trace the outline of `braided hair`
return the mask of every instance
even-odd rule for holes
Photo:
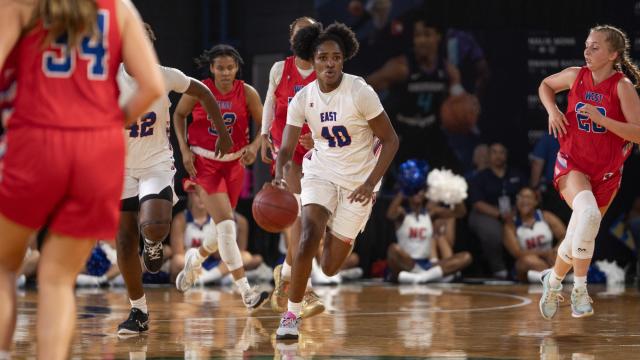
[[[327,41],[332,41],[336,42],[341,50],[345,60],[351,59],[357,53],[359,46],[358,40],[352,30],[344,24],[336,22],[323,30],[321,23],[315,23],[298,31],[293,39],[292,49],[295,55],[306,61],[312,61],[317,48],[323,43]]]
[[[626,33],[619,28],[609,25],[599,25],[591,28],[590,32],[601,32],[605,34],[607,42],[611,51],[619,53],[614,63],[614,67],[617,71],[626,72],[635,78],[634,85],[636,88],[640,88],[640,70],[633,62],[629,55],[630,43],[629,39]]]
[[[211,49],[205,51],[198,57],[194,60],[197,65],[199,69],[205,69],[209,77],[213,79],[214,78],[213,74],[210,69],[210,65],[213,64],[214,60],[219,57],[228,56],[234,59],[238,68],[237,78],[241,78],[241,66],[244,65],[244,62],[238,51],[232,46],[224,44],[214,45]]]

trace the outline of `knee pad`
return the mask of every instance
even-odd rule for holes
[[[204,237],[202,245],[204,249],[210,253],[215,253],[218,249],[218,238],[216,225],[211,218],[208,223],[203,227]]]
[[[170,220],[161,220],[159,221],[151,221],[143,223],[140,226],[143,237],[148,240],[155,242],[162,241],[169,235],[170,227]]]
[[[572,240],[572,254],[574,258],[583,259],[589,259],[593,257],[593,253],[595,246],[595,239],[598,232],[602,216],[597,205],[596,199],[591,191],[586,190],[577,194],[573,202],[573,207],[572,220],[575,215],[575,228]]]
[[[218,246],[221,259],[225,262],[230,271],[236,270],[243,266],[242,258],[236,239],[236,223],[232,220],[225,220],[216,225],[218,236]]]
[[[557,254],[564,262],[568,264],[572,264],[573,260],[572,253],[572,244],[571,240],[567,237],[566,236],[564,240],[563,240],[558,248],[558,252]]]

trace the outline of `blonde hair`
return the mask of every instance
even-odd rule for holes
[[[78,45],[83,37],[88,35],[93,36],[97,34],[97,15],[98,7],[95,0],[40,0],[36,12],[36,18],[41,20],[47,27],[49,31],[47,36],[44,41],[44,45],[48,45],[53,40],[66,33],[68,36],[68,45],[73,46]]]
[[[607,43],[609,44],[610,51],[617,52],[618,56],[614,62],[614,68],[619,71],[624,72],[625,70],[634,77],[634,84],[636,88],[640,87],[640,70],[633,62],[629,55],[630,43],[629,39],[626,33],[619,28],[609,25],[599,25],[594,27],[589,31],[594,32],[600,32],[605,34]]]

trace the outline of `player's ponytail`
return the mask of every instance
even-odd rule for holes
[[[617,27],[609,25],[599,25],[591,29],[591,31],[601,32],[605,34],[606,40],[610,46],[610,50],[618,53],[618,57],[614,62],[614,68],[619,71],[624,72],[633,76],[635,81],[634,84],[636,88],[640,88],[640,69],[634,64],[629,55],[630,43],[629,39],[626,33]]]
[[[68,36],[68,45],[75,46],[79,44],[83,36],[89,35],[93,36],[97,34],[97,13],[98,7],[95,0],[40,0],[36,12],[36,18],[42,20],[48,29],[48,34],[44,41],[45,46],[58,37],[66,33]]]

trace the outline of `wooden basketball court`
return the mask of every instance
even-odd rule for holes
[[[274,334],[280,317],[266,306],[254,317],[248,317],[239,295],[233,293],[231,288],[207,288],[195,289],[184,295],[170,287],[146,288],[151,320],[149,334],[120,340],[115,333],[117,324],[127,317],[129,308],[125,291],[121,288],[77,290],[79,310],[76,335],[72,350],[72,359],[201,359],[334,358],[406,358],[503,359],[507,358],[574,359],[640,359],[640,301],[638,291],[633,288],[608,289],[590,285],[596,313],[592,318],[573,319],[570,314],[568,290],[556,320],[548,321],[542,319],[536,306],[542,286],[510,285],[506,286],[464,285],[458,284],[399,286],[370,282],[317,288],[328,310],[323,314],[303,321],[300,342],[276,343]],[[29,290],[18,294],[19,312],[15,340],[14,358],[32,357],[35,353],[35,326],[36,292]]]

